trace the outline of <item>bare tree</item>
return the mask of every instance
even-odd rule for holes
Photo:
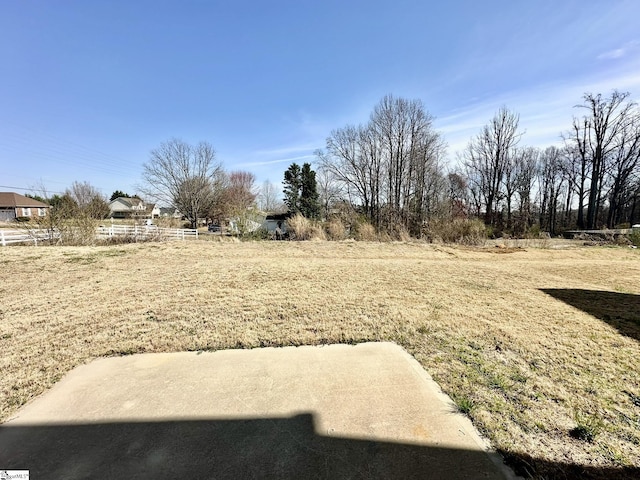
[[[443,145],[438,134],[432,128],[433,119],[419,100],[408,100],[386,95],[375,108],[371,116],[370,123],[382,154],[384,177],[384,194],[386,206],[386,222],[390,225],[402,224],[415,232],[419,231],[423,215],[424,194],[428,190],[425,182],[433,172],[432,168],[439,159]]]
[[[101,193],[93,186],[88,182],[85,181],[83,182],[74,181],[71,186],[67,189],[65,193],[67,194],[75,201],[79,208],[83,208],[89,205],[95,196],[100,197]]]
[[[454,171],[449,173],[447,176],[447,194],[450,212],[449,213],[452,218],[462,217],[463,218],[467,216],[468,202],[468,186],[467,181],[463,174]]]
[[[546,230],[555,235],[558,221],[557,217],[559,210],[559,199],[565,183],[565,177],[563,173],[563,153],[561,149],[552,146],[545,149],[540,156],[539,180],[541,201],[540,199],[540,227]]]
[[[77,214],[81,214],[93,219],[104,219],[109,215],[110,211],[109,207],[104,196],[98,189],[86,181],[82,182],[74,181],[71,186],[64,192],[76,203],[78,210]]]
[[[174,207],[187,218],[193,228],[197,228],[199,221],[211,207],[222,190],[223,184],[223,172],[221,164],[215,162],[215,151],[209,143],[205,142],[192,146],[179,139],[175,138],[161,144],[158,148],[151,151],[149,161],[143,165],[143,192],[158,202]]]
[[[578,128],[574,120],[575,134],[573,138],[575,146],[580,147],[580,139],[584,137],[584,156],[590,163],[590,180],[585,228],[593,228],[597,226],[598,216],[602,208],[603,192],[608,158],[619,148],[620,137],[623,133],[629,121],[633,107],[632,103],[628,100],[629,94],[614,90],[609,98],[603,98],[601,94],[594,95],[590,93],[584,94],[584,104],[578,107],[588,110]]]
[[[320,166],[316,170],[316,175],[317,187],[321,209],[321,216],[326,219],[330,216],[332,207],[342,199],[343,189],[335,177],[334,173],[326,166],[325,155],[321,150],[317,150],[315,154],[318,160]]]
[[[579,119],[574,116],[573,121],[572,130],[567,134],[563,136],[568,162],[565,162],[564,174],[569,183],[569,192],[576,193],[578,201],[576,222],[579,229],[584,229],[586,224],[584,209],[589,191],[587,182],[591,174],[591,163],[588,156],[587,145],[589,127],[590,123],[588,119]],[[570,203],[569,198],[566,202]]]
[[[499,203],[504,197],[503,185],[506,169],[514,148],[517,144],[522,134],[518,132],[519,116],[503,106],[493,118],[469,144],[463,155],[465,168],[470,181],[472,194],[476,197],[477,203],[485,208],[485,223],[489,225],[496,225],[498,217],[497,213]]]
[[[273,213],[285,211],[286,208],[281,198],[280,193],[282,189],[268,180],[265,180],[262,185],[259,193],[257,197],[259,208],[264,212]]]
[[[247,216],[249,211],[253,211],[256,203],[257,191],[255,184],[255,174],[244,171],[235,171],[228,174],[223,174],[218,187],[219,192],[207,211],[207,217],[218,222],[222,222],[226,220],[244,220]]]
[[[413,234],[419,234],[422,225],[442,195],[436,184],[444,185],[441,162],[445,146],[440,135],[433,130],[432,119],[419,100],[408,100],[387,95],[375,107],[367,124],[363,126],[349,126],[333,131],[327,140],[327,153],[320,155],[321,164],[342,187],[344,197],[366,215],[377,228],[395,230],[399,227],[408,228]]]
[[[504,165],[503,186],[503,194],[506,204],[506,228],[512,230],[513,225],[512,220],[513,203],[516,193],[519,179],[518,176],[518,158],[519,154],[514,147],[509,153],[505,159]]]
[[[607,218],[607,227],[612,228],[621,221],[634,222],[630,215],[624,215],[633,201],[634,185],[640,175],[640,113],[636,105],[632,103],[632,108],[627,112],[628,118],[623,124],[619,131],[616,150],[612,152],[608,160],[607,172],[610,179],[609,204],[609,210]]]
[[[578,199],[577,223],[579,228],[594,228],[605,222],[605,201],[609,201],[606,223],[611,227],[624,216],[625,207],[629,202],[630,186],[640,164],[638,159],[640,139],[639,116],[637,105],[631,101],[629,93],[624,93],[614,90],[609,97],[587,93],[583,96],[583,104],[578,106],[586,111],[582,118],[574,118],[572,130],[564,137],[571,160],[566,167],[566,174],[572,191],[577,193]],[[586,205],[586,217],[584,211]]]
[[[327,154],[321,153],[319,159],[324,170],[331,173],[337,182],[341,183],[348,201],[362,206],[367,216],[373,219],[374,200],[371,185],[374,181],[370,175],[370,164],[367,157],[364,142],[366,136],[365,127],[348,126],[332,131],[327,140]]]
[[[446,146],[440,135],[433,131],[424,131],[413,150],[411,157],[411,167],[407,181],[408,186],[405,193],[404,208],[407,219],[406,225],[412,235],[421,236],[423,228],[430,217],[446,209],[446,195],[445,191],[447,183],[441,162]]]
[[[62,195],[56,194],[50,195],[45,186],[41,183],[32,189],[41,198],[51,206],[46,215],[36,217],[35,222],[35,227],[49,231],[49,242],[67,245],[95,245],[97,220],[105,218],[109,212],[109,207],[99,190],[88,183],[75,181]],[[32,228],[26,224],[27,229]]]
[[[523,233],[532,225],[532,213],[531,209],[532,203],[532,194],[538,168],[539,149],[527,146],[527,148],[517,149],[515,159],[516,191],[519,199],[518,212],[518,225],[513,225],[517,233]]]
[[[223,195],[227,202],[237,211],[246,210],[255,205],[257,194],[257,190],[255,186],[255,181],[256,177],[253,173],[245,171],[232,171],[228,176],[227,185],[224,191]]]

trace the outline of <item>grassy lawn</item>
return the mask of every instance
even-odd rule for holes
[[[477,249],[401,243],[311,242],[228,243],[207,241],[99,247],[9,247],[0,249],[2,280],[0,284],[0,421],[5,419],[76,366],[101,356],[137,353],[392,340],[404,347],[419,361],[491,442],[523,472],[550,478],[587,472],[595,477],[638,473],[624,468],[640,468],[640,250],[612,247],[549,249]]]

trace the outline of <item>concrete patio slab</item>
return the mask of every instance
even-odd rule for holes
[[[414,358],[394,343],[367,343],[354,346],[342,345],[137,355],[99,359],[73,370],[52,389],[28,405],[0,427],[0,469],[28,469],[33,478],[213,478],[217,479],[246,478],[508,478],[513,476],[472,427]]]

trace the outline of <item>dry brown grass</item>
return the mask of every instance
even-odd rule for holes
[[[337,241],[343,240],[347,238],[347,232],[345,227],[343,223],[340,218],[334,217],[327,222],[325,226],[327,236],[328,240]]]
[[[219,243],[202,241],[98,247],[9,247],[0,249],[2,276],[0,287],[0,419],[5,419],[76,366],[101,356],[135,353],[386,340],[395,341],[412,353],[492,441],[493,445],[530,472],[550,478],[588,466],[596,477],[601,468],[640,467],[640,251],[620,248],[525,249],[506,249],[436,246],[416,243],[310,242]],[[591,442],[571,436],[581,426],[597,425]],[[584,290],[605,292],[592,295]]]
[[[316,222],[307,218],[300,214],[297,214],[290,218],[287,223],[289,236],[291,240],[304,241],[310,240],[319,241],[326,240],[326,236],[324,231],[320,225]]]
[[[378,235],[376,231],[374,226],[368,223],[360,222],[362,223],[356,223],[353,227],[353,238],[359,241],[378,241]]]

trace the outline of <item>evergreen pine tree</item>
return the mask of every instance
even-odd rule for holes
[[[315,219],[319,218],[320,214],[320,210],[319,195],[317,189],[316,172],[311,169],[311,165],[309,163],[305,163],[302,168],[301,175],[300,211],[306,218]]]
[[[300,166],[293,162],[284,174],[284,184],[285,184],[283,192],[285,197],[284,201],[288,208],[288,211],[292,214],[300,213],[300,194],[302,186],[302,179]]]
[[[287,205],[289,213],[294,214],[299,213],[310,219],[317,219],[320,215],[320,208],[319,195],[317,190],[316,173],[311,168],[310,163],[305,163],[302,168],[294,162],[285,172],[284,177],[284,186],[285,204]]]

